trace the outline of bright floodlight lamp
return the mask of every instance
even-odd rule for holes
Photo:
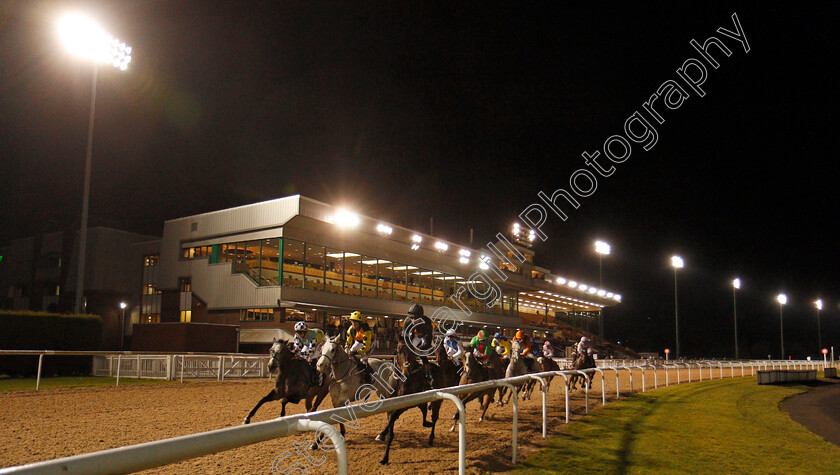
[[[74,55],[89,59],[99,63],[109,63],[121,70],[126,70],[131,60],[132,47],[109,35],[97,24],[91,19],[80,14],[70,14],[60,20],[58,26],[60,38],[65,47]]]
[[[334,222],[337,226],[345,228],[355,227],[359,224],[360,220],[358,215],[350,211],[344,209],[340,209],[336,211],[334,218]]]
[[[741,282],[740,278],[735,278],[732,282],[733,287],[736,289],[740,289],[741,287]]]
[[[823,308],[823,303],[822,299],[819,299],[814,302],[816,307],[818,310],[822,310]]]
[[[785,305],[787,302],[787,297],[784,293],[780,293],[777,297],[777,300],[780,305]]]
[[[448,250],[449,246],[445,243],[438,240],[435,244],[435,248],[440,252],[444,252]]]
[[[582,291],[586,291],[588,289],[588,285],[584,284],[579,284],[578,287],[578,289]]]
[[[421,243],[423,239],[421,235],[416,234],[412,236],[412,240],[413,242],[418,244]]]
[[[125,309],[127,306],[128,305],[124,302],[120,302],[119,306],[121,309]]]
[[[684,262],[682,258],[679,256],[675,255],[671,257],[671,264],[675,269],[678,268],[683,268],[684,266]]]
[[[471,256],[471,251],[466,249],[461,249],[459,252],[460,255],[467,258]]]
[[[575,281],[569,281],[568,284],[569,287],[572,288],[576,288],[578,285],[579,284]]]
[[[556,280],[557,284],[562,285],[566,283],[567,281],[566,279],[562,277],[558,277]]]
[[[470,262],[469,258],[465,257],[460,257],[459,260],[459,262],[463,264],[467,264]]]
[[[376,229],[380,234],[384,235],[388,235],[392,234],[393,230],[392,227],[387,225],[383,223],[379,223],[381,224],[378,224]]]
[[[609,255],[611,252],[611,246],[608,244],[602,241],[596,241],[595,244],[595,251],[600,254],[605,255]]]

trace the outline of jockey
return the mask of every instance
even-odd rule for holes
[[[487,337],[483,329],[474,336],[470,342],[470,346],[473,350],[476,357],[480,359],[481,361],[486,362],[493,349],[490,338]]]
[[[324,334],[322,330],[318,329],[309,329],[305,321],[299,321],[294,325],[295,336],[293,344],[293,350],[303,359],[309,362],[313,369],[321,355],[321,348],[324,342]],[[315,370],[315,383],[319,386],[323,385],[324,374]]]
[[[531,341],[532,341],[531,337],[527,336],[522,330],[518,330],[514,338],[514,341],[520,341],[521,356],[529,357],[533,358],[532,345]]]
[[[593,355],[593,347],[590,341],[586,336],[582,336],[580,341],[577,346],[578,353],[580,358],[584,358],[585,362],[590,365],[595,366]]]
[[[431,319],[427,316],[425,316],[423,307],[418,304],[414,304],[410,307],[405,323],[411,325],[412,331],[411,335],[406,335],[410,340],[411,346],[415,349],[421,351],[420,357],[426,377],[429,382],[430,386],[434,387],[434,383],[428,360],[428,355],[423,353],[430,351],[432,347],[434,330]]]
[[[358,359],[356,355],[362,356],[368,353],[371,348],[372,332],[369,326],[364,320],[359,311],[354,311],[350,317],[351,326],[348,330],[345,348],[350,356],[356,357]]]
[[[540,357],[541,356],[542,356],[541,352],[542,346],[538,344],[535,338],[531,337],[529,337],[530,338],[531,358],[535,359]]]
[[[456,366],[463,366],[462,358],[463,354],[463,349],[460,338],[455,333],[455,329],[450,329],[446,331],[446,336],[444,341],[447,355],[453,362]]]
[[[321,348],[324,342],[324,334],[322,330],[317,328],[309,329],[308,325],[303,321],[299,321],[294,325],[295,336],[293,346],[295,351],[304,359],[311,363],[321,357]]]
[[[492,345],[501,357],[509,357],[511,349],[511,345],[507,338],[502,335],[501,332],[497,332],[494,336],[492,341]]]
[[[554,347],[553,347],[548,339],[546,339],[543,346],[543,355],[547,358],[553,358],[554,356]]]

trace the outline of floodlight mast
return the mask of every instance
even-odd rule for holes
[[[107,63],[120,70],[126,70],[131,60],[132,47],[112,37],[90,18],[75,12],[64,17],[58,22],[59,38],[70,53],[92,61],[94,65],[91,88],[91,101],[87,142],[82,210],[79,243],[79,251],[74,312],[78,314],[83,312],[82,303],[84,291],[84,279],[86,259],[86,249],[90,185],[91,164],[98,70],[99,63]]]

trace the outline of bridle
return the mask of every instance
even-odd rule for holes
[[[352,375],[352,369],[353,363],[347,355],[345,354],[346,359],[343,361],[338,361],[338,358],[336,358],[336,363],[333,363],[333,358],[328,355],[327,353],[322,351],[322,357],[326,358],[329,362],[331,377],[334,383],[339,383],[343,381]],[[346,363],[350,363],[347,369],[344,374],[341,378],[336,378],[336,374],[335,372],[337,366]],[[343,354],[343,352],[339,351],[339,347],[337,344],[333,343],[336,347],[335,356],[338,356],[338,354]]]

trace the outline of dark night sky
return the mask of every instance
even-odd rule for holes
[[[660,350],[674,341],[673,275],[667,258],[679,252],[688,264],[679,276],[682,354],[732,357],[732,278],[738,274],[745,283],[738,302],[742,354],[779,356],[779,317],[774,295],[784,289],[791,301],[785,308],[785,346],[794,357],[817,356],[815,298],[824,297],[823,341],[840,347],[840,289],[834,275],[840,256],[835,242],[835,130],[838,3],[734,3],[722,8],[705,3],[612,3],[364,2],[360,3],[203,1],[0,2],[0,200],[0,241],[79,225],[90,88],[90,66],[65,54],[55,37],[54,18],[71,4],[82,8],[135,49],[129,71],[99,70],[91,200],[93,222],[159,235],[164,220],[298,193],[427,232],[433,216],[436,235],[466,244],[472,226],[479,246],[507,227],[538,193],[568,187],[569,176],[584,165],[580,153],[600,149],[605,138],[621,132],[624,123],[688,57],[698,57],[688,40],[703,41],[721,27],[734,30],[731,15],[736,11],[752,50],[719,35],[734,53],[708,74],[703,99],[692,93],[681,109],[664,112],[657,145],[647,153],[639,146],[564,223],[553,217],[545,230],[549,240],[537,245],[538,263],[562,275],[597,284],[598,266],[591,244],[597,237],[612,243],[614,254],[604,261],[604,286],[624,294],[624,304],[607,311],[607,336],[641,350]]]

